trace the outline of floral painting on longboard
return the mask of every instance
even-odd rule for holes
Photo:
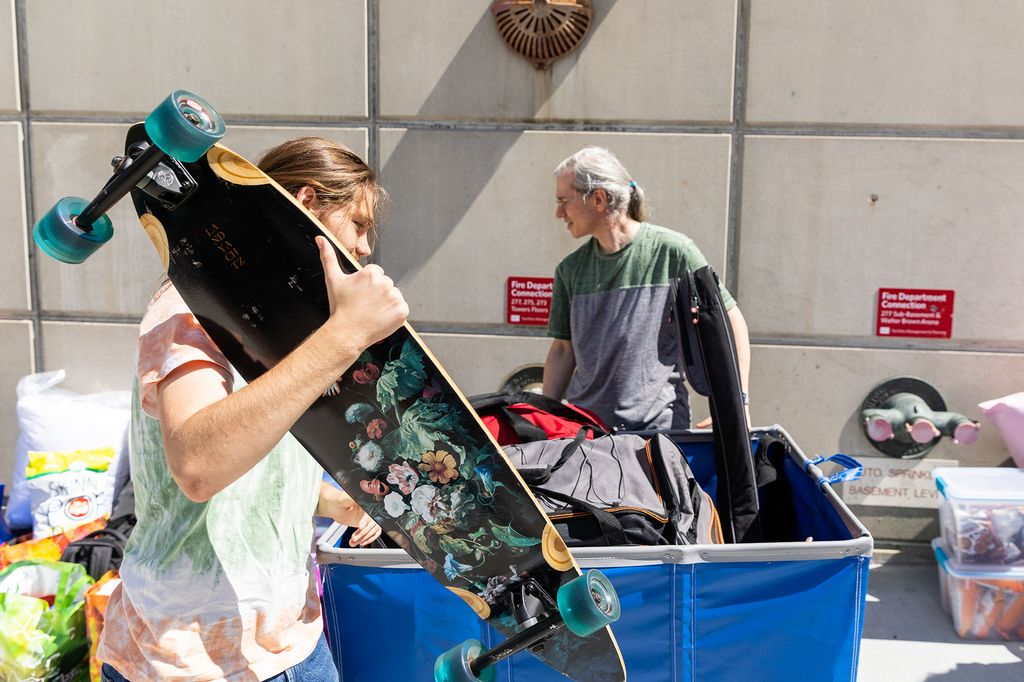
[[[381,345],[368,350],[330,391],[347,404],[345,418],[353,434],[346,446],[351,450],[352,468],[343,475],[352,484],[356,482],[363,495],[355,493],[367,512],[386,527],[396,525],[402,529],[404,537],[391,537],[443,583],[471,593],[493,606],[519,577],[514,558],[538,553],[528,549],[540,544],[541,539],[521,532],[517,525],[536,527],[537,523],[524,522],[536,507],[519,489],[500,482],[505,466],[498,466],[493,445],[472,434],[466,422],[473,417],[462,408],[446,382],[431,374],[432,367],[411,338],[400,345],[390,346],[393,357],[379,357]],[[502,562],[492,566],[489,561],[498,554]]]

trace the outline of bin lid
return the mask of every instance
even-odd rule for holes
[[[969,579],[984,583],[998,589],[1006,589],[1018,592],[1024,592],[1024,565],[988,564],[966,564],[956,561],[950,554],[941,538],[934,538],[931,543],[937,562],[944,571],[953,577]]]
[[[933,478],[940,493],[948,500],[1017,500],[1024,501],[1024,470],[1012,468],[961,467],[963,468],[939,467],[932,470]]]

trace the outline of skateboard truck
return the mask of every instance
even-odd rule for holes
[[[91,202],[76,216],[72,217],[76,226],[84,232],[92,232],[94,223],[135,187],[158,199],[169,210],[181,204],[196,187],[196,182],[187,172],[182,164],[166,154],[156,146],[145,142],[132,144],[126,156],[117,156],[112,159],[114,174]]]
[[[73,220],[82,231],[92,232],[93,224],[145,177],[166,155],[156,147],[152,147],[140,155],[136,163],[125,157],[116,157],[115,173],[90,203]]]
[[[493,666],[508,657],[524,649],[532,648],[543,643],[551,633],[566,626],[562,617],[557,611],[548,615],[523,631],[511,636],[489,651],[482,653],[470,662],[470,670],[478,677],[482,671]]]
[[[150,113],[145,122],[146,133],[154,144],[129,150],[127,156],[114,158],[115,173],[90,203],[79,197],[63,197],[33,226],[33,239],[43,252],[65,263],[81,263],[112,237],[113,229],[107,211],[134,188],[138,187],[170,207],[179,205],[196,186],[194,179],[186,172],[181,162],[195,162],[224,135],[225,127],[222,117],[199,96],[185,90],[176,90]]]
[[[510,595],[515,616],[526,628],[511,635],[497,646],[485,652],[479,640],[468,640],[439,656],[434,666],[435,682],[486,682],[495,678],[494,665],[523,649],[537,650],[552,633],[566,627],[578,637],[588,637],[619,618],[620,604],[616,593],[610,582],[600,571],[592,570],[560,586],[556,601],[534,581],[528,581]]]
[[[557,604],[543,588],[533,578],[523,583],[515,590],[510,593],[510,597],[515,617],[521,628],[529,628],[537,622],[547,613],[557,610]]]
[[[139,179],[135,186],[142,191],[158,200],[167,210],[173,210],[182,204],[197,188],[198,184],[179,161],[165,155]],[[144,161],[149,165],[147,157],[155,147],[144,141],[140,141],[129,146],[127,156],[118,156],[111,160],[116,172],[121,172]]]

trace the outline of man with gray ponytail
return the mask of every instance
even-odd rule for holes
[[[679,232],[647,223],[647,208],[644,191],[610,150],[586,146],[556,167],[556,217],[564,221],[573,238],[591,238],[557,265],[548,334],[554,339],[545,362],[543,394],[556,399],[565,398],[596,413],[610,427],[634,430],[690,427],[689,398],[678,366],[679,340],[670,319],[671,303],[669,295],[671,283],[684,268],[694,272],[708,262],[692,240]],[[747,391],[749,368],[749,338],[746,323],[731,294],[722,286],[721,291],[736,342],[744,395]],[[709,419],[697,426],[710,425]]]

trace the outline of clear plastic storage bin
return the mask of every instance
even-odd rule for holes
[[[966,566],[953,560],[946,551],[940,539],[934,539],[932,545],[937,561],[942,608],[952,616],[954,628],[961,638],[972,639],[1024,640],[1024,567],[1014,567],[974,564]]]
[[[935,468],[933,475],[937,488],[944,498],[940,508],[941,535],[950,557],[959,564],[1009,566],[1024,565],[1024,470],[1007,468]]]

